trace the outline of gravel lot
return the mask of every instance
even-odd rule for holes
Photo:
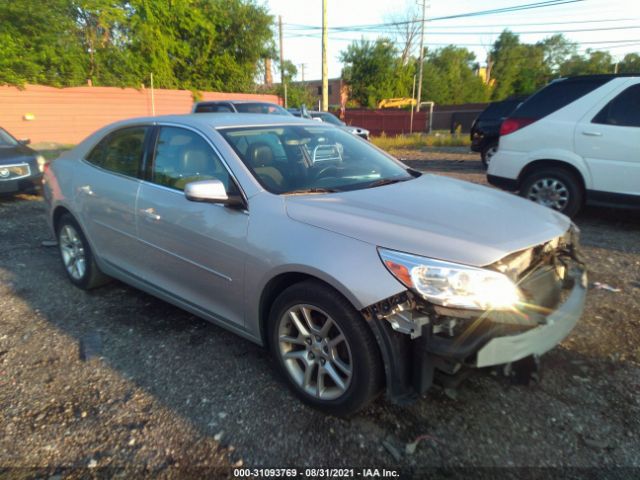
[[[349,420],[327,417],[306,407],[288,392],[265,351],[249,342],[141,292],[116,282],[87,294],[73,287],[66,279],[55,248],[40,246],[48,238],[41,199],[23,195],[0,200],[0,476],[23,477],[99,474],[123,476],[176,477],[189,473],[230,475],[229,465],[285,467],[381,467],[406,469],[472,467],[619,466],[640,468],[640,212],[588,209],[576,220],[582,231],[583,252],[590,268],[590,281],[614,286],[619,292],[591,288],[584,318],[566,341],[543,358],[543,382],[529,387],[514,386],[487,373],[477,374],[452,393],[434,389],[425,398],[408,407],[398,407],[380,399],[366,411]],[[484,183],[478,157],[459,148],[395,152],[416,168]],[[422,437],[413,453],[406,452],[406,445]]]

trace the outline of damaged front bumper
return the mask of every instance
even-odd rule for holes
[[[536,357],[545,353],[562,341],[573,329],[583,312],[587,288],[587,276],[574,248],[561,250],[554,244],[554,251],[538,251],[536,260],[527,260],[528,270],[522,267],[519,285],[527,294],[527,300],[512,312],[483,312],[445,308],[428,303],[410,290],[364,309],[362,313],[370,324],[379,343],[385,362],[388,395],[394,400],[414,397],[425,392],[440,377],[449,380],[478,368],[515,363],[528,357]]]

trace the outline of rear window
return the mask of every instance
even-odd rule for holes
[[[522,104],[511,116],[513,118],[529,118],[540,119],[566,106],[608,82],[611,78],[594,78],[592,79],[579,79],[559,80],[551,83],[540,90]]]
[[[518,106],[522,99],[516,100],[508,100],[500,102],[496,102],[489,105],[480,115],[480,119],[499,119],[507,116]]]
[[[196,106],[195,113],[214,113],[233,112],[233,109],[229,105],[225,104],[200,104]]]

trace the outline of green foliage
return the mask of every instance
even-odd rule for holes
[[[411,96],[411,90],[415,65],[403,65],[392,42],[385,38],[380,38],[373,42],[364,39],[353,43],[347,47],[347,50],[342,52],[340,58],[345,65],[342,73],[343,78],[350,87],[350,96],[362,106],[374,108],[380,100],[387,98]]]
[[[427,54],[424,67],[422,99],[434,101],[439,104],[456,104],[472,102],[487,102],[490,95],[490,90],[474,72],[474,66],[475,55],[467,49],[453,46],[448,46]]]
[[[634,53],[630,53],[624,56],[622,61],[619,65],[619,73],[636,73],[640,74],[640,54]]]
[[[299,83],[293,83],[293,80],[296,76],[298,72],[297,68],[290,60],[285,60],[284,65],[284,74],[287,85],[287,101],[288,107],[300,108],[303,104],[312,109],[316,99],[306,87]],[[271,92],[284,99],[284,89],[282,84],[278,84]]]
[[[551,46],[548,51],[543,43],[533,44],[522,44],[517,35],[505,29],[494,44],[491,54],[493,65],[491,72],[491,78],[495,80],[495,86],[492,96],[494,100],[500,100],[513,95],[529,94],[536,90],[546,83],[551,75],[551,66],[547,61],[552,55],[554,60],[560,57],[563,52],[551,53]],[[556,39],[550,43],[554,48],[560,42]]]
[[[614,73],[613,59],[609,52],[602,51],[586,50],[586,56],[574,55],[570,58],[561,66],[560,71],[563,76],[591,74],[610,73]]]
[[[0,83],[19,85],[33,83],[61,86],[81,85],[90,80],[94,85],[138,87],[148,82],[150,72],[154,74],[154,82],[157,87],[197,90],[252,91],[260,59],[273,50],[272,18],[265,7],[252,0],[47,0],[22,0],[18,2],[0,2]]]

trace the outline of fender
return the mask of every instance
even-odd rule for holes
[[[535,162],[540,161],[553,161],[567,164],[573,166],[581,175],[586,189],[592,188],[592,176],[589,167],[583,158],[575,153],[567,150],[561,149],[547,148],[549,149],[541,149],[530,152],[527,156],[523,167],[518,175],[519,182],[522,178],[522,174]]]

